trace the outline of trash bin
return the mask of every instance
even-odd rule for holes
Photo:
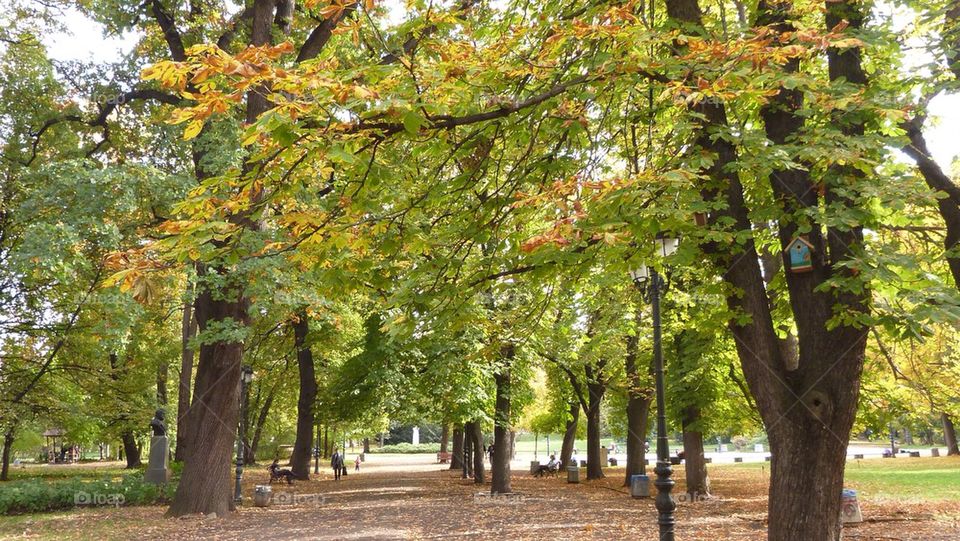
[[[536,473],[539,469],[540,465],[540,461],[538,460],[533,460],[531,461],[530,462],[530,471],[531,475]]]
[[[579,468],[572,466],[567,468],[568,479],[568,483],[579,483]]]
[[[635,498],[644,498],[649,497],[650,493],[649,486],[649,476],[640,474],[631,475],[631,496]]]
[[[931,451],[931,456],[934,457],[939,457],[940,455],[939,449],[937,448],[932,448]]]
[[[254,494],[254,505],[258,507],[266,507],[270,504],[272,496],[272,487],[268,485],[255,485]]]
[[[857,523],[862,522],[862,516],[857,497],[857,491],[852,489],[843,489],[842,494],[841,521],[844,523]]]
[[[617,466],[618,463],[616,458],[614,457],[610,457],[608,460],[610,466]]]

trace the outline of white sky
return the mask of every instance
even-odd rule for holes
[[[58,61],[77,60],[110,61],[131,50],[137,42],[137,35],[131,32],[122,37],[104,38],[101,26],[76,11],[66,11],[65,16],[69,33],[57,33],[46,36],[44,42],[48,47],[50,56]],[[930,119],[925,130],[925,134],[931,154],[944,170],[950,175],[951,164],[960,154],[960,94],[939,96],[929,104]],[[394,18],[398,21],[403,17],[398,4],[394,4]]]

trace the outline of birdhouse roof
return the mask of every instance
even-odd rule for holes
[[[814,248],[812,244],[805,239],[805,238],[801,236],[797,236],[792,242],[791,240],[790,246],[791,248],[797,245],[797,243],[801,243],[806,246],[812,250]]]

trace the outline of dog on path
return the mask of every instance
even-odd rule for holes
[[[285,479],[288,485],[291,484],[294,477],[292,471],[288,469],[279,467],[278,460],[274,460],[272,464],[268,468],[270,475],[270,479],[269,483],[271,484],[275,481]]]

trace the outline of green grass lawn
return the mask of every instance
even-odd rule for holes
[[[899,457],[895,459],[871,459],[848,462],[845,471],[845,486],[858,490],[861,499],[908,499],[930,501],[960,501],[960,457],[920,458]],[[714,468],[765,469],[769,471],[769,463],[745,463],[735,464],[712,465]]]

